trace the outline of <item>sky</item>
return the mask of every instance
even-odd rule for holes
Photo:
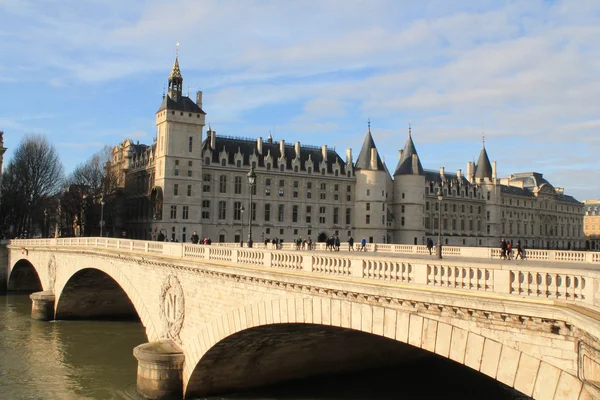
[[[497,161],[499,176],[534,171],[579,200],[600,199],[600,2],[596,0],[541,1],[445,0],[321,0],[317,1],[235,0],[85,0],[0,0],[0,130],[4,130],[5,164],[25,134],[43,134],[56,147],[68,173],[105,145],[115,146],[128,138],[150,144],[155,136],[154,114],[160,105],[178,43],[184,90],[195,100],[195,91],[202,90],[207,123],[219,134],[254,138],[271,134],[275,140],[333,147],[345,159],[345,149],[351,147],[356,160],[370,120],[373,138],[390,171],[394,171],[411,123],[413,140],[425,169],[466,170],[466,163],[478,158],[483,139],[491,161]]]

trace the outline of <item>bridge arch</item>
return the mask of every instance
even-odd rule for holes
[[[222,359],[232,351],[250,348],[251,352],[244,356],[243,362],[257,369],[263,368],[270,362],[275,366],[282,361],[271,352],[263,351],[269,347],[289,344],[297,351],[302,349],[302,341],[285,342],[292,337],[288,333],[295,329],[299,330],[301,336],[318,335],[326,339],[332,335],[342,334],[345,343],[354,343],[368,336],[376,335],[388,340],[377,343],[376,352],[401,352],[407,357],[418,357],[417,348],[449,359],[482,373],[534,398],[553,398],[556,393],[577,393],[573,398],[578,398],[584,384],[575,376],[533,356],[481,335],[443,321],[402,310],[321,297],[300,298],[282,298],[253,304],[233,311],[204,326],[189,343],[194,343],[186,351],[186,365],[183,378],[186,382],[186,397],[212,394],[231,389],[232,370],[226,370],[227,383],[206,372],[218,363],[224,366]],[[255,384],[233,382],[234,390],[276,382],[253,379]],[[288,366],[279,366],[278,376],[286,379],[307,377],[315,374],[290,376]],[[408,345],[396,350],[388,344],[395,341]],[[337,354],[338,349],[327,349]],[[359,357],[365,355],[359,352],[354,354]],[[317,373],[327,372],[318,369]],[[335,343],[329,340],[326,344]],[[305,344],[314,343],[309,340]]]
[[[34,266],[29,260],[23,258],[16,261],[16,262],[12,267],[8,279],[7,290],[13,292],[27,292],[31,293],[41,291],[43,290],[42,280],[41,279],[37,269]]]
[[[139,320],[139,315],[132,302],[122,287],[107,273],[94,268],[83,268],[74,273],[65,284],[56,304],[55,319],[70,319],[135,319]]]
[[[56,296],[56,319],[101,319],[130,318],[134,312],[145,328],[146,335],[150,341],[158,339],[153,321],[141,294],[124,272],[116,265],[110,262],[98,262],[98,259],[93,259],[88,263],[80,261],[76,263],[65,261],[61,268],[61,273],[57,274],[54,289]],[[86,311],[86,307],[97,307],[96,311]],[[112,299],[113,294],[116,298]]]

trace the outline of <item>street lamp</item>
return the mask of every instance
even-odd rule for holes
[[[47,215],[48,213],[46,207],[44,210],[44,226],[43,228],[44,230],[42,235],[44,238],[47,237]]]
[[[249,225],[248,248],[252,248],[253,243],[252,238],[252,194],[254,186],[256,182],[256,175],[254,171],[254,166],[252,166],[247,176],[250,189],[250,195],[249,210],[250,210],[248,214],[249,221]]]
[[[442,244],[441,240],[442,220],[441,216],[442,214],[442,208],[441,206],[443,198],[443,194],[440,185],[437,192],[437,196],[439,204],[439,223],[438,240],[438,244],[437,253],[438,259],[442,259]]]
[[[241,205],[240,208],[240,214],[241,226],[240,243],[240,247],[243,247],[244,242],[243,241],[243,215],[245,210],[243,205]]]
[[[100,230],[100,237],[103,237],[103,227],[104,223],[103,214],[103,210],[105,203],[104,198],[103,200],[103,195],[101,195],[101,213]]]

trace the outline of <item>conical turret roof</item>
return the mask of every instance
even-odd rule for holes
[[[172,70],[169,76],[169,80],[178,79],[182,80],[182,77],[178,61],[178,57],[176,57]]]
[[[476,165],[475,178],[477,179],[492,178],[492,169],[490,161],[486,151],[485,146],[483,146],[481,151]]]
[[[377,153],[377,166],[376,170],[385,171],[385,169],[380,157],[379,153],[374,142],[369,126],[366,136],[354,167],[356,170],[363,169],[373,169],[371,165],[371,150],[375,149]]]
[[[412,139],[411,133],[411,129],[409,126],[409,132],[407,140],[403,151],[402,156],[398,163],[395,171],[394,176],[401,175],[423,175],[423,170],[416,148]],[[413,154],[417,156],[417,168],[416,172],[413,168],[412,158]]]

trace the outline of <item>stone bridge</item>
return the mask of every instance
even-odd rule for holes
[[[495,249],[445,248],[444,259],[432,258],[422,246],[390,245],[375,252],[338,252],[282,250],[92,238],[14,240],[8,244],[7,270],[3,270],[8,290],[34,290],[32,317],[42,319],[140,318],[149,342],[133,350],[138,360],[138,390],[150,398],[178,398],[215,394],[324,373],[349,371],[392,364],[431,352],[483,373],[536,399],[599,399],[600,389],[600,257],[578,252],[531,253],[528,261],[493,260]]]

